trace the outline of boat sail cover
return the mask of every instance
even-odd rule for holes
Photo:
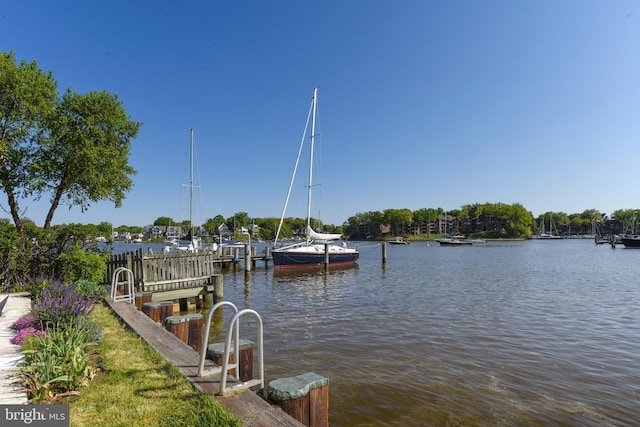
[[[311,228],[312,227],[307,227],[307,235],[310,240],[337,240],[342,238],[341,234],[318,233]]]

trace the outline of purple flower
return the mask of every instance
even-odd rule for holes
[[[28,336],[38,336],[45,337],[47,332],[42,331],[30,326],[23,329],[19,329],[17,333],[10,341],[12,344],[19,345],[23,345],[26,340]]]
[[[25,315],[12,323],[11,328],[18,330],[27,329],[25,328],[32,327],[37,327],[38,323],[38,319],[35,316],[31,315]]]

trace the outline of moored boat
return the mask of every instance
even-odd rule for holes
[[[396,237],[395,240],[391,240],[387,242],[387,243],[395,245],[407,245],[411,242],[409,242],[405,240],[401,237]]]
[[[621,240],[622,244],[627,248],[640,248],[640,235],[635,235],[631,236],[622,236],[620,240]]]
[[[306,126],[300,146],[293,174],[274,243],[274,248],[271,253],[275,267],[312,266],[326,264],[340,264],[355,263],[359,257],[358,249],[349,248],[345,242],[335,243],[342,238],[341,234],[315,232],[311,226],[311,216],[313,163],[315,136],[315,129],[317,114],[317,88],[314,88],[312,101],[307,122],[311,119],[311,131],[308,135]],[[298,164],[304,143],[307,137],[310,141],[309,177],[307,191],[307,221],[305,233],[305,241],[283,247],[277,247],[278,238],[282,227]]]

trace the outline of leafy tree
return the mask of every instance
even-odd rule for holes
[[[96,226],[99,232],[105,235],[111,235],[112,225],[111,223],[107,222],[102,222]]]
[[[214,219],[210,218],[208,219],[207,219],[203,225],[203,226],[207,231],[210,234],[218,234],[217,224],[216,223]]]
[[[175,222],[172,218],[166,217],[159,217],[154,221],[153,225],[158,226],[171,226],[175,224]]]
[[[403,226],[411,224],[413,221],[413,213],[411,210],[404,208],[406,209],[388,209],[384,211],[384,219],[387,224],[391,225],[393,234],[396,234]]]
[[[85,95],[74,93],[69,89],[58,99],[57,85],[50,72],[46,73],[39,69],[36,62],[16,64],[14,53],[0,53],[0,183],[7,197],[10,213],[20,235],[25,235],[18,203],[19,197],[31,197],[38,201],[43,195],[50,195],[50,206],[44,224],[44,229],[50,228],[54,213],[60,204],[64,203],[70,207],[79,206],[84,213],[92,203],[103,200],[113,201],[116,207],[121,206],[124,195],[132,186],[131,176],[137,172],[128,164],[130,140],[136,136],[141,125],[128,117],[117,96],[104,92],[91,92]]]
[[[233,217],[231,217],[226,221],[230,224],[234,224],[233,225],[234,230],[243,226],[247,227],[249,223],[249,217],[248,213],[244,212],[236,212]]]
[[[51,73],[44,73],[34,61],[30,63],[23,61],[17,66],[14,52],[0,53],[0,184],[6,195],[10,213],[19,235],[24,236],[24,230],[17,198],[31,196],[36,190],[32,178],[37,170],[33,160],[34,147],[38,146],[45,132],[44,119],[54,113],[57,85]]]
[[[91,204],[103,200],[112,201],[116,207],[120,207],[126,191],[130,190],[133,184],[131,178],[136,172],[128,163],[131,144],[130,140],[136,136],[142,123],[132,121],[127,115],[117,95],[112,95],[104,91],[98,92],[91,92],[85,95],[72,92],[69,88],[57,104],[56,111],[49,121],[50,135],[44,146],[38,152],[40,171],[39,193],[45,190],[52,193],[51,205],[44,224],[45,229],[49,228],[56,209],[64,197],[69,207],[79,206],[84,213]]]

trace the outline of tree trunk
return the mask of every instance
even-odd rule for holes
[[[55,196],[52,202],[51,206],[49,210],[43,227],[45,230],[49,229],[51,224],[54,213],[58,206],[61,198],[65,190],[68,179],[68,174],[66,170],[59,184],[56,189]]]

